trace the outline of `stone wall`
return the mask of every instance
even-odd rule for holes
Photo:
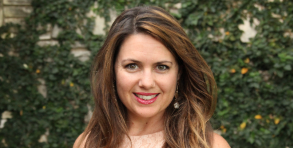
[[[29,15],[32,11],[32,7],[30,6],[31,0],[0,0],[0,27],[8,23],[15,23],[19,24],[24,25],[24,21],[23,21],[25,17],[29,16]],[[7,119],[12,118],[11,112],[7,111],[6,111],[2,113],[1,116],[0,128],[3,128],[5,123]]]
[[[21,24],[23,23],[23,19],[29,15],[32,11],[32,7],[30,6],[31,0],[0,0],[0,26],[1,26],[7,23],[16,23]]]
[[[0,0],[0,27],[8,23],[15,23],[17,24],[24,25],[24,18],[28,16],[29,16],[32,11],[32,6],[31,8],[30,4],[32,0]],[[58,43],[56,39],[60,31],[62,31],[59,27],[55,25],[56,26],[47,25],[49,26],[41,26],[39,27],[44,27],[47,29],[47,33],[44,34],[39,37],[40,41],[37,43],[39,46],[43,46],[58,45]],[[85,46],[77,42],[76,43],[72,45],[72,49],[71,53],[82,61],[86,61],[87,60],[90,53],[89,51],[85,49]],[[94,17],[95,19],[95,24],[96,24],[93,31],[94,34],[100,34],[104,35],[105,33],[103,29],[105,25],[104,24],[104,18],[101,18],[91,11],[87,15],[90,17]],[[115,13],[111,13],[111,17],[114,18],[116,17]],[[94,4],[96,5],[92,7],[96,7],[98,5]],[[79,32],[78,29],[77,32]]]
[[[24,26],[24,18],[30,15],[32,11],[31,2],[33,0],[0,0],[0,27],[8,23],[16,23]],[[60,45],[56,39],[58,35],[62,30],[62,29],[55,25],[55,26],[48,25],[46,26],[40,26],[40,28],[46,28],[47,32],[39,37],[40,40],[37,44],[40,46],[49,46]],[[86,47],[78,42],[77,42],[72,45],[71,53],[81,61],[86,61],[91,53],[86,48]],[[105,35],[104,28],[105,19],[97,15],[92,11],[87,14],[87,17],[92,17],[95,21],[95,26],[92,32],[97,35]],[[256,33],[247,22],[241,28],[244,32],[248,33],[248,35],[244,33],[246,35],[243,41],[248,41],[248,37],[253,37]],[[47,90],[45,84],[47,83],[42,79],[38,79],[41,85],[38,87],[38,91],[45,97],[47,97]],[[0,127],[2,129],[7,118],[12,118],[11,113],[7,111],[2,113],[2,117]],[[111,20],[109,26],[113,22],[117,15],[115,11],[111,10],[110,12]],[[180,2],[170,11],[173,13],[177,13],[181,6]],[[94,9],[98,6],[96,2],[93,7]],[[222,30],[223,34],[224,34],[224,29]],[[79,29],[75,31],[80,32]],[[214,39],[215,37],[210,36]]]
[[[0,27],[8,23],[16,23],[24,26],[24,18],[30,15],[32,8],[30,4],[32,0],[0,0]],[[39,37],[40,40],[37,44],[40,46],[49,46],[60,45],[56,39],[58,35],[62,30],[62,29],[55,25],[55,26],[48,25],[46,26],[39,26],[47,28],[47,32]],[[249,42],[249,38],[253,38],[256,34],[254,27],[258,25],[259,21],[255,19],[252,26],[246,18],[243,25],[239,25],[239,29],[244,31],[241,37],[242,42]],[[86,48],[86,47],[78,42],[77,42],[72,45],[71,53],[81,61],[86,61],[91,53]],[[105,19],[97,15],[92,11],[87,14],[88,17],[93,17],[95,21],[95,26],[93,30],[94,34],[99,35],[97,34],[103,35],[105,34],[104,30],[105,24]],[[42,79],[38,79],[41,85],[38,87],[38,91],[45,97],[47,96],[46,82]],[[10,111],[4,111],[1,116],[0,128],[3,128],[5,123],[7,119],[12,118]],[[208,36],[216,40],[223,39],[225,35],[225,31],[223,27],[221,30],[222,36],[218,37]],[[109,26],[113,22],[117,15],[115,11],[111,11],[111,20]],[[175,8],[170,11],[174,13],[178,13],[178,9],[182,8],[179,2]],[[50,133],[46,132],[40,139],[40,142],[46,142],[46,136]],[[293,39],[293,34],[290,30],[284,34],[292,37]],[[91,112],[86,118],[86,120],[89,120]],[[98,7],[96,3],[93,7],[94,8]],[[81,32],[78,29],[77,32]]]
[[[24,21],[25,17],[29,16],[33,9],[31,6],[31,0],[0,0],[0,27],[8,23],[12,23],[19,24],[25,27]],[[49,46],[60,45],[56,39],[58,35],[62,30],[57,26],[46,25],[48,26],[39,26],[42,28],[48,29],[46,33],[40,36],[37,45],[42,46]],[[90,52],[86,48],[86,47],[78,42],[77,42],[72,45],[71,53],[81,61],[85,61],[89,59]],[[96,34],[105,34],[103,30],[104,26],[104,19],[100,17],[97,17],[97,15],[90,11],[89,15],[96,18],[95,21],[96,25],[93,31]],[[13,117],[10,111],[4,111],[0,116],[1,117],[0,124],[0,128],[4,128],[6,120]],[[38,91],[45,97],[47,97],[47,92],[46,83],[44,79],[37,79],[41,83],[38,87]],[[48,130],[40,137],[39,142],[47,142],[47,137],[49,134]],[[86,116],[84,120],[89,120],[90,116],[91,116],[91,112],[88,113],[90,114]]]

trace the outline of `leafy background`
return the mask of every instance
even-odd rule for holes
[[[91,10],[105,19],[105,32],[109,29],[111,21],[111,10],[115,10],[118,14],[125,9],[140,5],[153,5],[162,7],[171,13],[181,24],[196,47],[211,67],[218,85],[218,105],[212,120],[213,126],[216,131],[220,132],[233,148],[244,147],[267,148],[272,147],[288,148],[293,146],[293,124],[292,120],[293,104],[293,80],[292,76],[293,56],[293,38],[285,34],[292,34],[293,22],[293,2],[289,0],[208,0],[159,0],[138,0],[134,1],[126,0],[69,0],[32,0],[33,13],[25,19],[25,27],[14,24],[6,24],[0,28],[0,113],[10,110],[12,118],[8,119],[4,127],[0,129],[0,147],[51,147],[66,148],[72,146],[76,138],[84,129],[86,125],[85,117],[88,113],[92,104],[92,98],[90,93],[89,72],[92,59],[103,43],[106,35],[95,35],[93,31],[95,24],[94,18],[86,14]],[[46,25],[57,26],[62,30],[56,38],[58,45],[38,46],[39,37],[46,32]],[[71,54],[71,46],[77,42],[84,44],[91,54],[88,61],[82,62]],[[240,39],[244,32],[238,28],[247,18],[258,33],[247,42]],[[45,85],[47,93],[45,96],[38,92],[38,86],[41,84]],[[47,136],[47,141],[39,142],[40,138],[45,132]],[[181,6],[178,10],[174,11],[179,2]]]

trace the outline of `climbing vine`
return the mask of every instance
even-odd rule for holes
[[[293,86],[292,82],[293,50],[293,2],[289,0],[235,0],[227,1],[211,0],[207,1],[201,0],[138,0],[134,1],[126,0],[102,0],[98,1],[92,0],[32,0],[33,13],[25,19],[25,25],[6,24],[0,28],[0,113],[7,111],[11,112],[12,118],[8,119],[0,130],[0,147],[72,147],[76,138],[84,129],[86,125],[85,117],[88,113],[92,104],[92,98],[90,89],[89,74],[92,59],[102,45],[105,38],[104,34],[98,35],[94,34],[95,18],[88,15],[90,11],[105,19],[104,30],[106,34],[113,19],[112,12],[118,14],[128,8],[141,5],[152,5],[159,6],[170,12],[181,24],[196,47],[211,67],[218,85],[218,105],[212,120],[214,129],[221,132],[223,137],[227,140],[232,147],[292,147],[293,119],[291,113],[293,109]],[[40,36],[47,32],[47,26],[58,27],[60,31],[54,40],[57,44],[44,46],[39,45]],[[82,44],[91,54],[88,60],[81,61],[71,53],[72,45],[76,43]],[[240,28],[247,21],[256,33],[249,39],[243,39],[244,31]],[[38,86],[44,86],[47,94],[41,94]],[[39,142],[40,138],[44,133],[48,140]]]

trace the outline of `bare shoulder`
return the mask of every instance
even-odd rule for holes
[[[73,146],[73,148],[84,148],[86,140],[86,138],[84,138],[84,133],[83,133],[79,135],[75,142]]]
[[[231,148],[227,141],[221,136],[219,134],[213,133],[213,142],[212,146],[213,144],[212,148]]]

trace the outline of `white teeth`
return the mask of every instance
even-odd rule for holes
[[[145,100],[149,100],[157,96],[158,95],[152,95],[148,96],[140,95],[136,94],[136,96],[140,98]]]

